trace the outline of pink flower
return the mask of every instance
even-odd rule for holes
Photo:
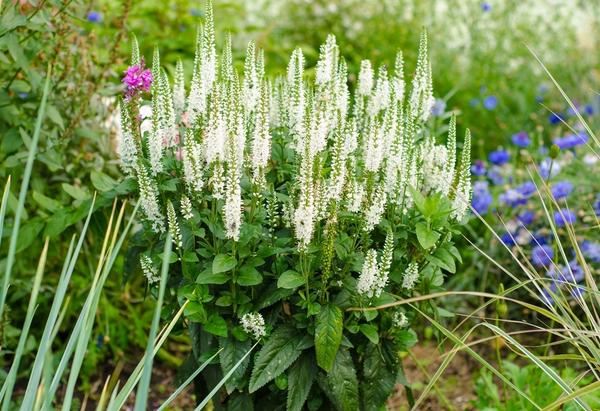
[[[131,66],[125,71],[125,75],[122,80],[122,81],[126,86],[125,96],[128,101],[142,91],[149,92],[153,79],[151,70],[145,69],[143,59],[140,64]]]

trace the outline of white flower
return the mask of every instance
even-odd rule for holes
[[[140,256],[140,264],[142,271],[147,279],[148,283],[151,284],[158,282],[160,280],[160,276],[158,274],[158,270],[153,265],[151,258],[144,254]]]
[[[184,194],[181,198],[181,213],[184,218],[184,219],[189,220],[193,218],[192,205],[190,199],[185,195]]]
[[[320,50],[320,58],[315,69],[316,73],[316,84],[318,85],[326,83],[332,80],[337,65],[338,51],[335,36],[331,34],[328,36],[325,44],[321,45]]]
[[[369,95],[373,87],[374,81],[374,75],[370,60],[363,60],[361,63],[359,75],[358,80],[358,87],[357,91],[358,95],[366,96]]]
[[[169,231],[174,242],[177,248],[182,248],[183,244],[182,240],[182,236],[177,217],[173,204],[169,200],[167,203],[167,219],[168,223]]]
[[[129,174],[134,170],[138,157],[138,149],[134,139],[131,116],[130,116],[128,104],[126,102],[122,102],[119,106],[120,116],[118,124],[118,145],[117,150],[121,160],[121,164],[124,171]]]
[[[364,229],[366,231],[371,231],[380,221],[382,216],[385,209],[386,201],[386,193],[382,184],[377,187],[375,191],[372,195],[371,202],[364,214],[364,218],[365,222]]]
[[[462,220],[466,214],[470,204],[472,187],[471,182],[470,168],[471,164],[470,158],[471,146],[471,138],[470,131],[467,129],[462,151],[461,160],[458,171],[458,184],[455,190],[453,205],[454,210],[453,215],[458,221]]]
[[[245,332],[252,335],[257,340],[266,335],[265,324],[264,319],[260,313],[255,312],[253,313],[246,313],[241,317],[240,322]]]
[[[407,289],[412,290],[419,279],[419,275],[418,264],[414,262],[410,262],[404,274],[403,278],[402,287]]]
[[[377,254],[375,250],[369,249],[366,254],[361,273],[357,282],[357,292],[369,298],[378,297],[380,296],[387,282],[387,274],[383,277],[377,261]]]
[[[404,312],[400,311],[397,311],[393,313],[392,318],[392,322],[395,327],[400,328],[404,328],[408,326],[409,322]]]
[[[136,171],[140,195],[141,207],[149,221],[150,221],[155,232],[164,232],[164,218],[161,213],[158,201],[158,190],[155,182],[148,173],[146,168],[143,164],[141,160],[139,160],[136,165]]]

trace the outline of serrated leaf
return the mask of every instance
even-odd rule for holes
[[[252,266],[245,265],[240,268],[239,274],[237,276],[236,281],[239,285],[246,286],[253,286],[262,283],[263,278],[261,274]]]
[[[429,249],[435,245],[440,236],[439,233],[430,229],[427,224],[421,222],[416,224],[416,232],[417,238],[421,246],[425,249]]]
[[[214,259],[212,265],[212,273],[217,274],[230,271],[235,267],[237,263],[234,257],[224,254],[218,254]]]
[[[344,347],[338,351],[332,370],[326,375],[321,372],[318,377],[318,383],[336,409],[339,411],[355,411],[359,409],[358,381],[354,364],[351,355],[347,349]]]
[[[269,338],[261,350],[256,356],[252,373],[249,384],[249,392],[253,393],[266,384],[271,381],[283,372],[297,359],[301,352],[299,345],[301,339],[293,328],[284,326],[277,329]]]
[[[311,354],[305,351],[296,362],[291,367],[288,374],[288,386],[287,411],[301,411],[304,404],[307,398],[317,373],[317,368]]]
[[[374,325],[370,324],[361,324],[360,326],[360,330],[362,334],[366,336],[373,344],[378,344],[379,342],[379,336],[377,328]]]
[[[315,333],[315,345],[317,362],[319,366],[329,373],[335,361],[337,352],[341,343],[343,327],[343,317],[342,312],[339,307],[329,304],[322,308],[317,318]]]
[[[300,273],[292,270],[288,270],[281,274],[277,282],[277,286],[280,288],[291,289],[297,288],[305,283],[305,280]]]
[[[363,409],[367,411],[377,411],[381,409],[393,391],[396,380],[396,376],[392,369],[385,362],[376,345],[369,344],[365,352],[363,367],[363,377],[361,381],[361,386]]]
[[[252,347],[251,340],[239,341],[234,338],[220,338],[220,344],[223,349],[220,354],[220,364],[224,375],[235,366]],[[225,383],[228,394],[231,394],[239,385],[244,376],[249,363],[250,357],[247,357],[239,366]]]

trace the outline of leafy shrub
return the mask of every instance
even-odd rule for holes
[[[398,54],[392,74],[382,65],[375,74],[369,61],[363,61],[351,105],[346,66],[333,35],[322,45],[314,82],[304,81],[304,58],[300,48],[293,52],[286,77],[270,81],[265,75],[264,54],[250,41],[242,78],[233,69],[229,40],[219,61],[215,50],[212,12],[209,5],[206,26],[199,34],[191,86],[186,94],[182,64],[177,64],[173,89],[155,51],[151,68],[147,68],[134,39],[131,65],[122,79],[127,91],[120,104],[121,118],[120,152],[123,169],[137,184],[145,221],[136,241],[141,267],[151,286],[158,282],[156,263],[168,232],[176,245],[169,281],[189,322],[196,356],[217,344],[224,349],[219,359],[222,370],[230,369],[257,338],[264,344],[257,355],[246,360],[227,384],[228,406],[235,410],[248,403],[270,408],[287,401],[287,409],[301,409],[306,401],[309,408],[378,409],[391,394],[402,368],[397,354],[417,341],[409,327],[415,315],[409,310],[367,310],[400,298],[441,289],[445,272],[453,272],[460,256],[451,239],[465,213],[470,192],[470,138],[467,132],[460,161],[456,159],[456,121],[450,120],[447,145],[437,144],[427,125],[433,102],[426,38],[423,34],[411,93],[405,92],[402,54]],[[425,304],[426,311],[437,313],[435,305]]]

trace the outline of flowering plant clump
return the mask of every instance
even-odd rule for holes
[[[595,178],[600,169],[599,157],[590,146],[591,139],[571,108],[562,113],[550,115],[548,119],[549,126],[546,130],[538,124],[535,132],[519,131],[510,138],[512,145],[489,153],[487,160],[475,160],[470,170],[477,178],[473,186],[472,208],[477,214],[496,223],[495,230],[504,244],[528,256],[530,267],[538,271],[546,280],[540,288],[545,303],[552,304],[554,296],[561,291],[576,298],[582,298],[586,271],[591,275],[596,272],[596,265],[600,260],[600,242],[594,238],[591,227],[596,225],[600,214],[599,187]],[[593,118],[599,101],[595,100],[578,109],[590,122]],[[493,248],[490,253],[494,259],[502,260],[501,256],[494,254]],[[501,219],[493,219],[492,215],[499,215]]]
[[[288,410],[300,410],[306,402],[313,409],[380,409],[401,377],[399,352],[413,345],[417,337],[409,328],[416,315],[408,309],[365,310],[398,299],[441,289],[445,273],[453,273],[460,256],[451,239],[470,202],[470,137],[467,131],[462,152],[457,160],[456,120],[450,120],[447,144],[439,144],[426,125],[434,101],[425,33],[422,37],[411,92],[406,91],[402,54],[398,53],[393,72],[363,61],[354,92],[349,88],[347,70],[334,36],[329,36],[321,49],[313,80],[307,80],[303,51],[297,48],[292,54],[285,78],[267,79],[263,52],[249,42],[242,76],[234,69],[229,38],[219,59],[215,45],[212,11],[209,5],[204,28],[199,33],[191,84],[186,87],[182,63],[177,64],[173,87],[154,52],[148,101],[142,88],[121,101],[121,160],[123,169],[137,185],[145,225],[136,238],[136,250],[141,250],[140,268],[153,288],[167,231],[174,242],[168,281],[185,313],[194,342],[194,361],[217,345],[223,349],[218,363],[205,379],[210,387],[210,376],[229,372],[258,339],[261,347],[232,374],[222,398],[231,410],[252,402],[270,410],[286,402]],[[135,40],[132,65],[143,67]],[[436,305],[427,302],[421,309],[437,315]]]

